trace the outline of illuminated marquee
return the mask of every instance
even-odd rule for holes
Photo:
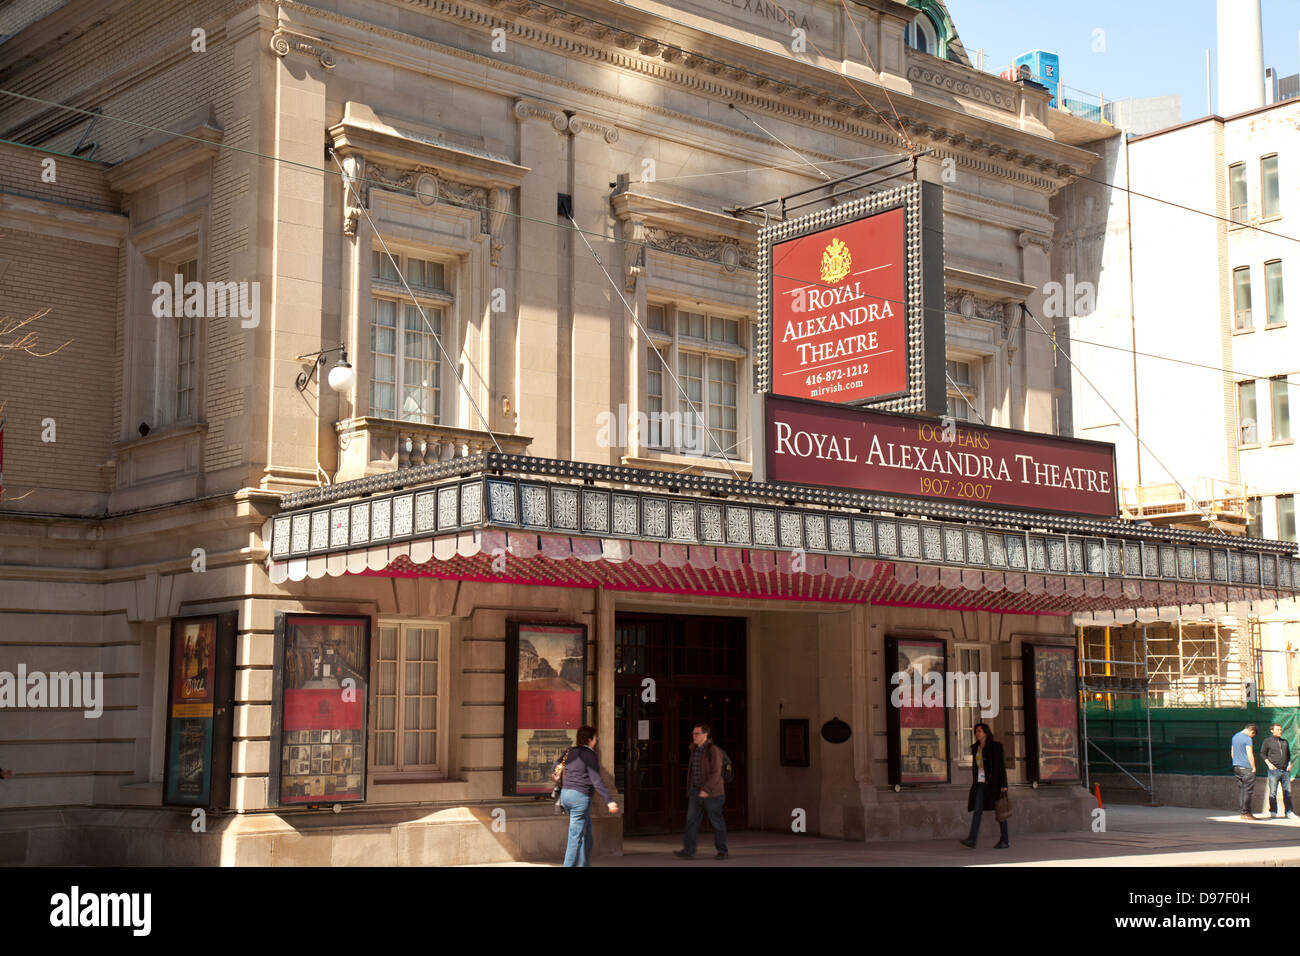
[[[935,184],[914,183],[760,230],[759,320],[757,390],[778,395],[915,412],[941,412],[945,409],[942,291],[942,192]]]

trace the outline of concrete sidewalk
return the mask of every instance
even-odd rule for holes
[[[1108,806],[1105,833],[1081,832],[1018,835],[1011,820],[1011,849],[993,850],[998,831],[994,820],[986,818],[978,848],[973,851],[959,844],[957,835],[950,839],[867,844],[782,833],[749,830],[729,835],[730,859],[715,862],[711,831],[701,831],[697,858],[692,861],[677,859],[671,852],[680,847],[680,835],[625,838],[622,857],[597,856],[593,865],[605,867],[968,866],[1245,866],[1249,865],[1300,866],[1300,821],[1258,818],[1253,824],[1232,813],[1172,807]]]

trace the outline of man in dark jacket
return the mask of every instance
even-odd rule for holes
[[[1266,762],[1269,798],[1269,814],[1292,819],[1298,818],[1294,811],[1294,803],[1291,794],[1291,759],[1288,742],[1282,735],[1282,726],[1274,722],[1270,727],[1272,736],[1264,741],[1260,749],[1260,756]],[[1277,801],[1277,790],[1280,782],[1283,793],[1282,806],[1280,810]]]
[[[973,813],[970,835],[960,843],[975,849],[982,812],[993,808],[1000,797],[1007,795],[1008,787],[1004,755],[1002,745],[993,739],[991,728],[986,723],[978,723],[974,729],[975,742],[972,746],[972,785],[968,797],[968,810]],[[1008,826],[1006,820],[999,821],[1001,838],[995,849],[1009,848]]]
[[[727,859],[726,828],[722,813],[725,796],[722,768],[722,755],[718,748],[712,744],[709,724],[701,723],[694,726],[688,766],[688,808],[683,850],[673,851],[677,857],[693,859],[696,853],[698,829],[706,809],[714,832],[716,859]]]

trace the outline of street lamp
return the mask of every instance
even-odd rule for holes
[[[297,360],[311,360],[312,364],[308,370],[299,373],[296,380],[296,387],[300,392],[305,391],[315,375],[317,370],[325,365],[327,354],[338,351],[339,355],[336,363],[329,371],[327,381],[330,388],[340,394],[347,392],[352,386],[355,376],[354,370],[347,360],[346,346],[338,346],[296,356]]]

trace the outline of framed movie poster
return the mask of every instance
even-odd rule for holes
[[[1076,648],[1068,645],[1023,644],[1022,649],[1025,699],[1027,763],[1031,782],[1072,782],[1080,779],[1079,744],[1079,714]]]
[[[780,765],[785,766],[810,767],[810,736],[809,721],[805,719],[780,719]]]
[[[367,746],[367,718],[370,617],[280,613],[276,617],[275,693],[279,699],[272,711],[271,791],[281,805],[364,802]]]
[[[888,777],[890,785],[907,785],[948,783],[950,778],[946,697],[946,640],[935,638],[886,636],[886,666],[889,677],[886,688],[886,717],[888,752]]]
[[[552,791],[551,769],[567,748],[573,746],[585,712],[585,688],[587,633],[586,626],[508,622],[506,637],[506,684],[503,789],[504,795],[547,795]]]
[[[223,808],[228,802],[234,680],[234,648],[237,612],[174,619],[171,623],[166,738],[164,761],[163,804]]]

